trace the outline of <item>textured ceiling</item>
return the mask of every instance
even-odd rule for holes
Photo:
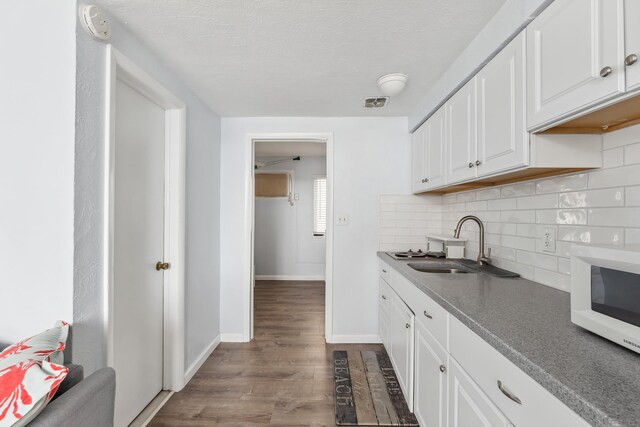
[[[463,49],[496,12],[506,0],[95,0],[147,45],[215,111],[222,116],[406,116]],[[404,93],[392,98],[385,109],[365,110],[362,106],[364,97],[378,95],[377,77],[390,72],[402,72],[410,77]]]

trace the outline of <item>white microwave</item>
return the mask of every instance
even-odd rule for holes
[[[571,319],[573,323],[604,337],[636,352],[640,353],[640,253],[639,249],[593,247],[576,245],[572,247],[571,266]]]

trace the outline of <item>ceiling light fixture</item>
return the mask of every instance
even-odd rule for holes
[[[379,78],[377,82],[379,86],[382,93],[387,96],[394,96],[402,92],[406,85],[408,79],[407,75],[400,73],[392,73],[383,76]]]

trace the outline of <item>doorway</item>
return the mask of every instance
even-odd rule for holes
[[[249,243],[248,265],[250,271],[247,296],[248,331],[246,340],[253,339],[255,328],[255,291],[256,279],[302,281],[310,285],[315,280],[316,287],[324,281],[324,339],[330,343],[332,339],[332,319],[333,225],[332,221],[333,191],[333,139],[331,134],[263,134],[250,136],[251,159],[249,180],[251,184],[247,202],[249,206],[247,224]],[[286,174],[289,178],[289,190],[286,197],[270,199],[256,198],[256,175],[263,173]],[[316,229],[318,225],[316,208],[319,183],[322,183],[324,207],[322,221],[324,225],[322,232]],[[265,221],[269,217],[273,228],[268,230]],[[269,248],[269,242],[280,241],[277,247]],[[270,264],[274,268],[270,270],[264,267]]]
[[[115,427],[126,427],[163,390],[180,390],[184,385],[184,191],[185,105],[150,76],[114,49],[109,46],[107,77],[108,90],[105,180],[105,204],[108,208],[105,220],[105,272],[106,294],[105,320],[107,364],[115,369],[117,377],[116,390]]]

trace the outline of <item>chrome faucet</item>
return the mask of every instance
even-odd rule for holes
[[[491,248],[488,249],[488,253],[489,254],[485,255],[484,250],[484,225],[482,221],[477,217],[472,215],[467,215],[460,219],[454,231],[454,237],[459,238],[462,226],[466,221],[471,220],[475,221],[479,227],[479,253],[477,259],[477,263],[480,265],[486,265],[491,264],[492,261],[490,257],[491,252]]]

